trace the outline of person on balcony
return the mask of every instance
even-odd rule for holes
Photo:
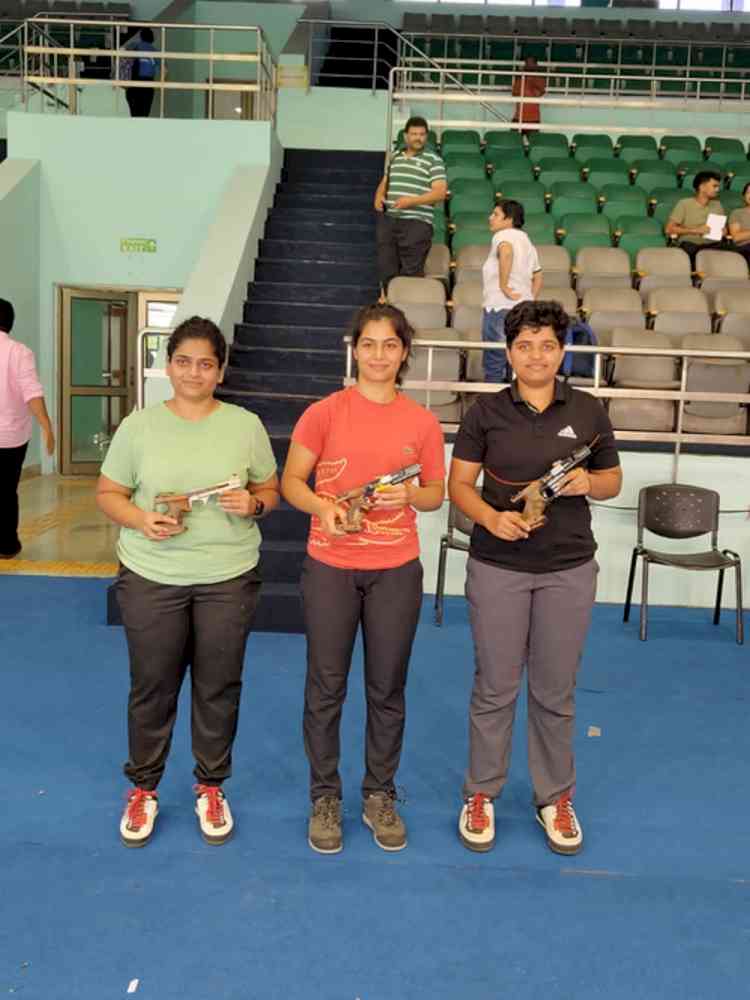
[[[374,208],[378,214],[376,232],[378,269],[381,289],[381,301],[385,301],[389,281],[398,275],[424,277],[425,263],[432,243],[434,206],[441,206],[447,195],[447,182],[444,162],[438,154],[426,149],[429,131],[426,119],[414,116],[407,121],[404,130],[405,147],[392,155],[387,172],[379,184],[374,197]]]
[[[523,69],[523,75],[514,79],[512,90],[512,95],[516,97],[523,97],[523,101],[518,103],[512,120],[522,125],[522,130],[525,134],[536,129],[527,127],[531,125],[538,125],[540,121],[540,107],[538,103],[528,101],[527,98],[538,98],[543,97],[546,91],[545,78],[539,75],[538,62],[534,56],[529,56],[524,60]]]

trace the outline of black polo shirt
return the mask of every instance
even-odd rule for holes
[[[454,457],[469,462],[481,462],[485,469],[482,499],[496,510],[522,510],[522,503],[511,504],[510,498],[528,483],[543,476],[555,461],[569,456],[576,447],[596,440],[591,455],[583,466],[592,471],[614,468],[620,464],[611,424],[602,404],[595,398],[558,380],[553,403],[543,412],[537,412],[521,398],[516,383],[494,394],[482,395],[467,412],[461,424],[453,450]],[[579,496],[556,498],[546,509],[547,522],[522,541],[508,542],[494,536],[480,525],[475,525],[471,538],[470,554],[478,560],[511,570],[540,573],[571,569],[590,561],[596,550],[587,498]],[[487,470],[499,478],[518,485],[502,485]]]

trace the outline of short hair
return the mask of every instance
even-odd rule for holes
[[[523,227],[525,220],[525,214],[523,206],[520,202],[510,199],[501,199],[498,204],[506,218],[510,218],[514,228],[519,229]]]
[[[519,303],[506,314],[504,327],[506,346],[510,348],[523,329],[529,328],[536,332],[543,327],[551,327],[554,332],[560,346],[564,346],[570,319],[560,303],[552,300],[538,300]]]
[[[140,30],[140,37],[144,42],[149,43],[154,43],[154,34],[151,28],[145,27]]]
[[[212,320],[195,315],[187,319],[177,326],[170,336],[167,345],[167,357],[170,362],[176,350],[185,341],[191,339],[200,339],[209,341],[220,368],[223,368],[227,357],[227,343],[219,328]]]
[[[356,347],[366,325],[373,321],[386,321],[390,323],[396,336],[400,339],[403,346],[407,351],[407,355],[400,367],[396,379],[397,384],[401,383],[403,376],[407,371],[412,352],[412,343],[415,332],[403,311],[393,305],[381,303],[363,306],[355,315],[351,329],[352,345]]]
[[[717,171],[711,170],[704,170],[697,173],[693,179],[692,185],[695,192],[697,192],[702,184],[709,180],[714,180],[720,183],[721,181],[721,175]]]
[[[15,311],[11,302],[4,299],[0,299],[0,330],[10,333],[13,327],[15,318]]]
[[[420,116],[411,116],[404,126],[404,133],[408,132],[412,128],[423,128],[427,131],[429,131],[428,123],[424,117]]]
[[[750,182],[747,182],[743,187],[741,194],[744,197],[747,191],[750,187]]]

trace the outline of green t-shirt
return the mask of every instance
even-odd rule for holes
[[[725,215],[720,200],[713,200],[704,206],[699,203],[695,197],[681,199],[674,205],[668,220],[689,228],[698,228],[707,224],[708,214]],[[691,234],[678,237],[678,243],[685,242],[701,244],[714,242],[696,234]]]
[[[397,152],[392,158],[390,164],[386,200],[388,214],[400,219],[414,219],[433,225],[433,205],[421,205],[406,209],[397,210],[392,207],[400,197],[422,196],[431,190],[434,181],[446,180],[445,168],[441,158],[436,154],[426,150],[414,156],[407,156],[404,151]]]
[[[101,469],[104,476],[133,491],[131,499],[142,510],[154,510],[154,497],[162,492],[182,493],[215,485],[237,474],[243,484],[265,482],[277,469],[269,438],[259,418],[239,406],[222,403],[205,419],[193,422],[178,417],[164,403],[130,414],[117,429]],[[173,585],[209,584],[230,580],[253,568],[258,563],[261,534],[255,521],[225,513],[213,497],[205,504],[196,502],[191,511],[182,515],[188,531],[162,541],[151,541],[135,529],[121,528],[117,549],[119,559],[127,568],[151,581]]]

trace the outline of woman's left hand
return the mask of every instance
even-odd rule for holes
[[[410,486],[405,483],[387,487],[375,494],[372,505],[372,509],[377,509],[392,510],[402,508],[410,504],[411,502]]]
[[[585,496],[589,494],[591,489],[591,481],[588,473],[585,469],[578,467],[570,472],[565,478],[563,486],[559,492],[558,496]]]
[[[218,499],[220,505],[225,512],[235,516],[248,518],[254,515],[257,507],[255,497],[246,489],[234,490],[220,495]]]

